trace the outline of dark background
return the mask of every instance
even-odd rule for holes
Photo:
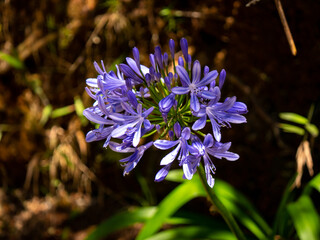
[[[293,112],[306,116],[311,105],[315,103],[315,113],[311,121],[319,127],[320,5],[319,1],[282,0],[283,7],[297,50],[297,56],[292,56],[274,1],[262,0],[246,8],[247,1],[158,1],[146,0],[136,1],[58,0],[34,1],[5,0],[0,2],[0,51],[19,58],[25,64],[22,69],[8,65],[6,61],[0,60],[0,122],[1,126],[0,155],[0,220],[0,237],[4,239],[54,239],[64,235],[68,239],[82,239],[91,227],[111,215],[130,206],[156,204],[177,185],[169,182],[153,183],[154,176],[160,168],[159,163],[165,153],[152,149],[146,153],[136,168],[129,176],[124,177],[118,160],[124,157],[102,148],[103,142],[86,144],[84,138],[86,132],[95,127],[79,117],[74,110],[74,97],[78,96],[87,108],[93,103],[84,90],[86,77],[96,77],[93,61],[103,60],[108,69],[114,68],[114,64],[123,62],[126,56],[132,57],[131,49],[135,46],[139,48],[142,64],[148,65],[148,55],[157,44],[167,51],[170,37],[178,43],[182,37],[187,38],[193,60],[198,59],[202,64],[218,70],[226,68],[227,74],[222,97],[237,95],[238,100],[248,105],[247,124],[235,125],[230,129],[223,129],[223,142],[232,141],[231,151],[238,153],[241,158],[237,161],[214,160],[217,170],[216,177],[230,183],[249,198],[269,223],[271,223],[285,187],[296,171],[295,151],[303,138],[293,134],[284,133],[278,128],[279,112]],[[50,119],[42,124],[43,109],[50,104],[55,109],[70,106],[69,114]],[[203,198],[187,204],[186,208],[206,212],[210,206]],[[138,225],[110,238],[132,239],[139,229]],[[319,141],[314,141],[313,147],[314,172],[319,173]],[[310,178],[305,170],[302,184]]]

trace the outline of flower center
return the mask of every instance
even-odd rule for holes
[[[193,83],[192,82],[189,86],[190,91],[192,92],[196,92],[197,90],[197,88],[195,84]]]

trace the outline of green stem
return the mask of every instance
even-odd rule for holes
[[[216,206],[217,210],[222,216],[232,232],[234,233],[238,240],[244,240],[246,239],[243,233],[235,220],[231,214],[223,204],[218,198],[214,192],[208,185],[206,179],[206,175],[203,167],[201,163],[198,170],[198,171],[201,181],[203,185],[212,204]]]

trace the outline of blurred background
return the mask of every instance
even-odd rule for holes
[[[268,222],[272,221],[286,185],[294,175],[297,167],[295,155],[302,138],[296,134],[282,132],[279,126],[281,112],[293,112],[307,117],[310,107],[315,106],[309,121],[319,127],[320,111],[319,85],[320,61],[320,1],[281,0],[283,7],[297,50],[296,57],[292,53],[274,1],[217,0],[213,1],[95,0],[50,0],[42,1],[0,0],[0,239],[83,239],[93,227],[117,212],[135,206],[156,205],[178,184],[166,181],[159,183],[153,181],[156,172],[160,169],[159,162],[164,154],[154,148],[146,153],[135,170],[127,177],[122,177],[122,168],[118,162],[123,156],[102,148],[103,142],[85,143],[85,134],[95,127],[82,116],[83,109],[89,107],[93,102],[84,90],[86,78],[98,76],[92,62],[103,60],[108,70],[112,70],[128,56],[132,57],[132,49],[135,45],[140,51],[141,63],[148,66],[149,53],[159,44],[164,52],[169,50],[168,44],[170,37],[178,43],[183,36],[188,40],[192,59],[219,71],[223,68],[228,72],[222,98],[233,96],[248,105],[247,123],[224,130],[222,142],[232,141],[231,151],[238,153],[241,157],[237,162],[215,161],[217,169],[216,178],[224,180],[248,197]],[[115,234],[106,239],[134,239],[142,225],[135,225]],[[187,204],[185,208],[205,213],[211,205],[204,199],[196,199]],[[311,146],[314,173],[319,173],[319,140],[313,139]],[[310,179],[309,172],[305,169],[301,184]]]

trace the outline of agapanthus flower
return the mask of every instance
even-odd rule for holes
[[[185,178],[191,179],[202,159],[205,169],[209,186],[213,187],[215,168],[210,156],[219,159],[236,160],[240,156],[228,151],[232,143],[221,143],[221,127],[230,127],[234,123],[243,123],[247,121],[243,115],[248,112],[245,103],[236,101],[236,97],[227,97],[224,101],[220,101],[221,97],[221,89],[225,82],[226,72],[222,70],[219,77],[219,85],[216,87],[216,80],[219,74],[217,70],[210,70],[206,65],[202,71],[200,62],[196,60],[192,63],[192,58],[188,51],[188,41],[184,38],[179,41],[183,57],[178,57],[178,64],[175,63],[175,41],[170,39],[169,44],[170,54],[161,51],[159,45],[155,48],[154,53],[149,54],[150,65],[141,65],[139,49],[133,47],[133,58],[127,57],[125,62],[116,66],[116,72],[106,70],[102,60],[101,67],[94,61],[94,66],[98,74],[96,78],[88,78],[86,91],[94,101],[93,106],[85,109],[83,113],[86,118],[96,124],[99,127],[88,132],[86,138],[87,142],[104,140],[105,142],[103,146],[117,152],[133,154],[119,161],[124,165],[124,175],[128,174],[140,161],[145,153],[152,145],[161,150],[169,151],[160,162],[161,168],[155,176],[155,181],[162,181],[167,175],[170,169],[175,163],[183,169]],[[214,137],[210,134],[200,132],[209,124],[207,117],[210,120]],[[153,136],[153,140],[145,143],[149,136]]]

